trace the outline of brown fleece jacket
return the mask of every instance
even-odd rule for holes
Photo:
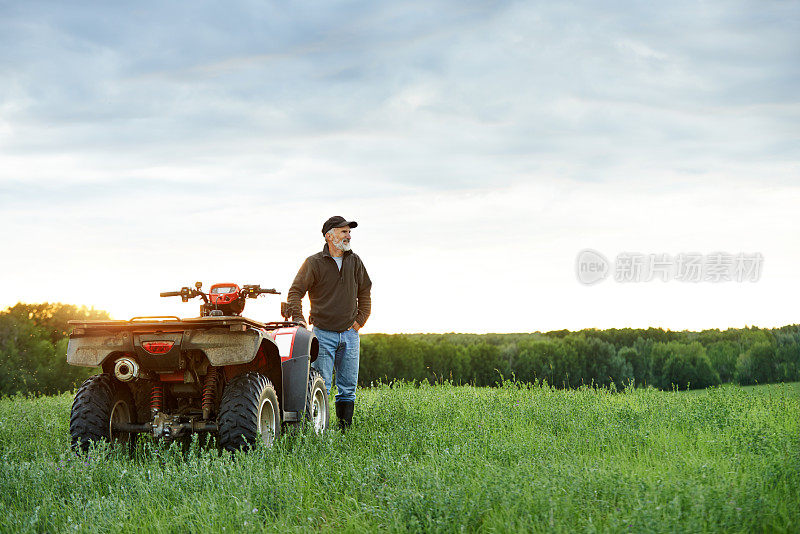
[[[302,310],[302,299],[308,291],[311,307],[309,322],[322,329],[340,332],[348,330],[356,322],[363,327],[371,312],[371,281],[359,256],[351,251],[345,251],[342,260],[342,267],[340,271],[335,260],[330,254],[326,243],[321,252],[314,254],[306,259],[297,274],[289,290],[287,299],[292,319],[305,321]]]

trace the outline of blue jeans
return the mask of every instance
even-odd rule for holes
[[[319,341],[319,352],[318,357],[312,365],[323,377],[328,392],[329,394],[332,386],[332,376],[335,369],[335,382],[338,392],[336,396],[336,401],[354,401],[359,368],[359,351],[360,341],[358,332],[352,328],[343,332],[329,331],[314,327],[313,332]]]

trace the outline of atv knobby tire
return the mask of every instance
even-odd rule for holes
[[[136,418],[136,411],[132,395],[127,385],[116,380],[108,374],[100,374],[89,377],[77,391],[72,407],[70,422],[70,430],[72,446],[87,451],[91,441],[116,441],[127,442],[131,437],[129,433],[112,431],[112,423],[134,423]]]
[[[329,420],[329,404],[327,390],[325,386],[324,380],[319,372],[312,368],[309,375],[306,400],[305,421],[313,430],[316,434],[320,434],[328,430]]]
[[[280,434],[281,424],[279,407],[276,392],[270,380],[257,372],[247,372],[232,379],[225,387],[220,405],[218,422],[220,447],[230,451],[250,448],[259,440],[269,447]]]

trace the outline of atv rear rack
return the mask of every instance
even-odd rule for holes
[[[79,332],[72,333],[80,335],[80,330],[133,330],[168,327],[174,329],[211,328],[229,326],[251,327],[271,330],[299,325],[299,323],[290,321],[277,321],[264,323],[240,316],[212,316],[180,319],[174,316],[153,316],[151,317],[135,317],[130,320],[71,320],[67,323]]]

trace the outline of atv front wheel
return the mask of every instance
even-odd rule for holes
[[[308,424],[310,424],[316,434],[320,434],[328,429],[329,419],[329,406],[327,390],[325,386],[324,380],[319,372],[312,368],[309,375],[306,403],[305,419]]]
[[[247,372],[232,379],[225,387],[220,405],[218,422],[220,447],[231,451],[250,448],[259,440],[269,447],[279,435],[281,426],[279,406],[275,390],[269,379],[257,372]]]
[[[82,385],[77,392],[72,407],[70,423],[70,432],[73,447],[88,450],[90,441],[116,441],[127,442],[130,438],[130,434],[126,432],[118,432],[113,429],[114,423],[134,423],[136,413],[132,395],[127,385],[117,381],[107,374],[100,374],[89,377]]]

